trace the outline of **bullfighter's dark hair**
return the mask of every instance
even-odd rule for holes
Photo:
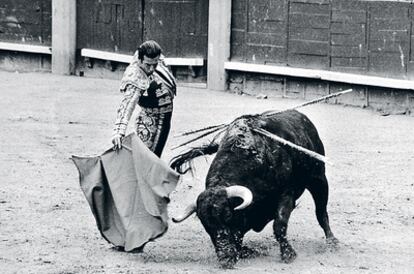
[[[138,48],[138,57],[141,62],[144,58],[144,56],[146,56],[150,58],[154,58],[161,55],[162,50],[159,44],[156,42],[152,40],[148,40],[141,44]]]

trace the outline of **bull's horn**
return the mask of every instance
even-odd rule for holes
[[[253,195],[251,191],[246,187],[238,185],[236,185],[227,187],[226,188],[227,195],[229,198],[234,197],[238,197],[242,198],[243,202],[243,203],[235,208],[235,210],[240,210],[245,208],[250,205],[253,199]]]
[[[172,218],[172,220],[174,223],[178,223],[183,221],[193,214],[196,210],[196,202],[193,202],[193,203],[186,207],[186,208],[182,214],[174,218]]]

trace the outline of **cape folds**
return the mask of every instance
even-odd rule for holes
[[[109,242],[118,247],[124,247],[124,251],[130,251],[136,248],[140,248],[148,242],[162,236],[168,228],[168,220],[167,205],[169,201],[169,195],[175,188],[180,176],[148,149],[135,133],[124,137],[123,148],[117,151],[110,149],[98,156],[88,157],[71,156],[79,172],[80,185],[95,218],[97,226],[102,236]]]

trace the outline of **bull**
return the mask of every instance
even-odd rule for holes
[[[330,228],[327,210],[328,194],[328,183],[325,173],[325,163],[315,159],[260,134],[255,129],[265,130],[311,151],[324,155],[324,146],[314,125],[305,115],[295,110],[289,110],[270,116],[262,115],[246,115],[235,120],[227,127],[220,142],[214,141],[209,144],[194,148],[173,158],[170,166],[181,173],[185,173],[184,167],[191,160],[199,156],[216,153],[206,176],[205,189],[197,198],[195,202],[187,207],[184,213],[172,221],[181,222],[195,212],[212,241],[220,265],[224,268],[232,268],[236,263],[249,249],[241,245],[244,235],[250,230],[260,232],[269,222],[273,220],[273,233],[280,246],[281,257],[282,261],[288,263],[293,261],[297,255],[287,238],[287,230],[289,218],[297,200],[306,189],[310,192],[314,201],[317,220],[324,232],[328,243],[334,245],[338,242]]]

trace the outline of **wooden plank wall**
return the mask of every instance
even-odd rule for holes
[[[231,60],[265,64],[283,64],[289,66],[330,70],[406,79],[414,77],[414,52],[413,1],[326,0],[233,0],[232,23]]]
[[[134,0],[101,0],[97,1],[85,0],[77,0],[77,48],[89,48],[114,52],[126,53],[130,53],[135,51],[138,45],[142,42],[143,20],[143,8],[142,1]]]
[[[144,40],[152,39],[159,42],[167,56],[176,57],[202,57],[206,58],[207,54],[208,18],[208,0],[145,0],[144,27]]]
[[[301,67],[306,66],[310,66],[314,68],[325,68],[329,66],[329,32],[330,12],[331,6],[329,0],[291,0],[289,3],[288,46],[288,65],[297,66]]]
[[[231,47],[232,57],[241,60],[250,61],[256,63],[286,63],[287,57],[286,53],[287,47],[287,0],[276,0],[272,1],[266,0],[258,0],[254,1],[246,0],[238,0],[232,2],[232,38]]]
[[[410,79],[414,79],[414,1],[412,1],[411,10],[410,8],[411,21],[410,40],[410,53],[408,65],[407,70],[408,78]]]
[[[366,72],[368,63],[367,22],[368,17],[367,6],[367,2],[355,0],[341,1],[336,0],[332,2],[332,13],[330,27],[330,67],[332,70],[353,72],[353,73]]]
[[[30,1],[22,0],[1,0],[0,11],[0,41],[9,42],[27,43],[37,45],[51,45],[51,0],[34,0]]]
[[[395,76],[404,75],[407,71],[407,67],[410,54],[410,47],[411,29],[411,4],[406,2],[398,3],[388,3],[380,2],[369,6],[369,42],[369,56],[368,71],[376,74],[380,74],[386,71],[388,76]]]
[[[133,53],[143,40],[153,39],[160,43],[166,55],[170,57],[207,57],[208,5],[208,0],[78,0],[77,8],[78,16],[78,48],[88,48],[125,53]]]

